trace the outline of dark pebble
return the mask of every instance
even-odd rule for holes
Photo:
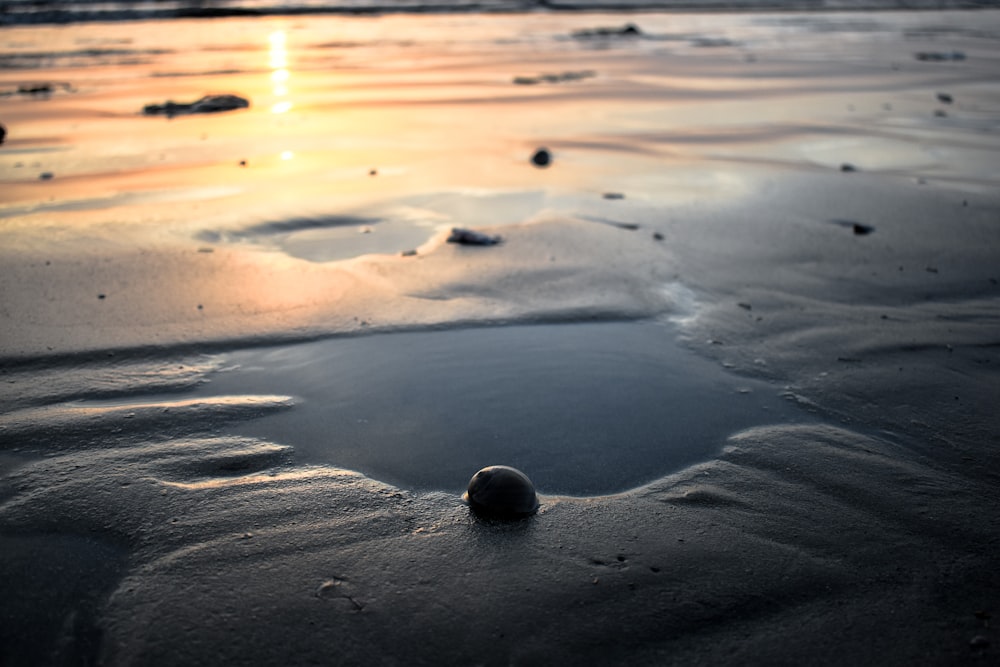
[[[540,168],[548,167],[551,163],[552,159],[551,153],[545,148],[540,148],[532,155],[531,160],[532,164]]]
[[[840,171],[845,173],[849,173],[856,172],[857,168],[853,165],[849,163],[843,163],[840,167]]]
[[[50,180],[54,178],[54,174],[51,172],[44,172],[39,175],[39,179],[42,180]]]
[[[52,93],[54,89],[52,85],[45,83],[47,84],[23,85],[19,86],[17,93],[24,95],[48,95]]]
[[[4,141],[7,133],[6,128],[2,125],[0,125],[0,144],[3,144]]]
[[[475,512],[492,517],[513,518],[527,516],[536,512],[539,505],[534,486],[526,475],[519,470],[506,466],[489,466],[478,471],[470,480],[467,492],[462,496]]]
[[[941,102],[947,104],[953,104],[953,98],[950,94],[944,93],[937,93],[936,98]]]
[[[625,198],[625,194],[614,192],[608,192],[603,194],[603,198],[609,200],[621,200]]]
[[[208,95],[190,103],[177,103],[169,100],[163,104],[149,104],[144,106],[143,111],[144,115],[163,115],[169,118],[179,115],[187,114],[216,113],[247,108],[251,105],[248,99],[233,94],[222,94],[220,95]]]
[[[462,228],[453,228],[446,242],[464,245],[475,245],[486,246],[499,244],[503,239],[499,236],[491,236],[471,230]]]
[[[950,52],[919,52],[914,54],[914,56],[917,60],[922,61],[942,62],[947,61],[964,61],[966,57],[965,53],[960,51],[954,51]]]
[[[607,38],[622,37],[637,37],[642,35],[640,28],[634,24],[628,23],[621,27],[601,27],[574,31],[571,35],[575,38],[580,39]]]

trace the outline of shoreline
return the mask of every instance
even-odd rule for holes
[[[626,4],[609,1],[579,4],[539,0],[532,4],[513,4],[508,7],[495,3],[462,5],[456,4],[428,5],[408,7],[391,5],[328,7],[275,7],[263,9],[247,7],[183,7],[172,10],[113,10],[94,12],[82,10],[33,10],[30,14],[13,12],[0,19],[0,27],[69,25],[78,23],[125,22],[160,20],[258,18],[279,17],[377,17],[399,15],[481,15],[485,16],[542,13],[590,14],[615,13],[625,17],[649,13],[704,14],[812,14],[821,13],[835,15],[856,12],[888,12],[983,11],[996,10],[995,6],[976,0],[908,0],[902,7],[899,1],[885,0],[862,0],[856,4],[850,4],[851,0],[833,0],[829,6],[823,1],[798,0],[798,4],[771,0],[754,1],[722,0],[706,4],[693,0],[654,0],[649,3]]]

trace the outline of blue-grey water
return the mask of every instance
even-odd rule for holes
[[[290,410],[240,424],[240,432],[294,446],[298,462],[327,463],[357,470],[383,481],[410,488],[460,490],[477,469],[494,463],[522,468],[543,492],[585,495],[623,491],[717,455],[732,432],[763,423],[791,423],[812,419],[781,396],[782,386],[738,376],[678,345],[672,325],[652,322],[611,322],[516,326],[391,334],[241,351],[227,355],[227,370],[218,373],[199,392],[204,395],[261,393],[295,395],[298,403]]]

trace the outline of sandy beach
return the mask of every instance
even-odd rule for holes
[[[0,665],[556,665],[995,665],[1000,647],[1000,202],[1000,10],[848,13],[574,13],[271,17],[2,27],[0,40],[0,426]],[[526,519],[479,517],[460,498],[473,472],[492,463],[518,467],[536,483],[541,507]],[[246,109],[170,116],[143,108],[226,94],[247,99]],[[456,226],[502,239],[492,246],[447,242]]]

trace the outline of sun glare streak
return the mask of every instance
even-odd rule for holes
[[[288,67],[287,36],[284,31],[275,31],[268,36],[269,50],[270,78],[272,82],[272,91],[274,99],[271,109],[272,114],[284,114],[292,109],[293,104],[289,98],[289,88],[287,83],[292,76]],[[283,159],[289,159],[282,155]]]

